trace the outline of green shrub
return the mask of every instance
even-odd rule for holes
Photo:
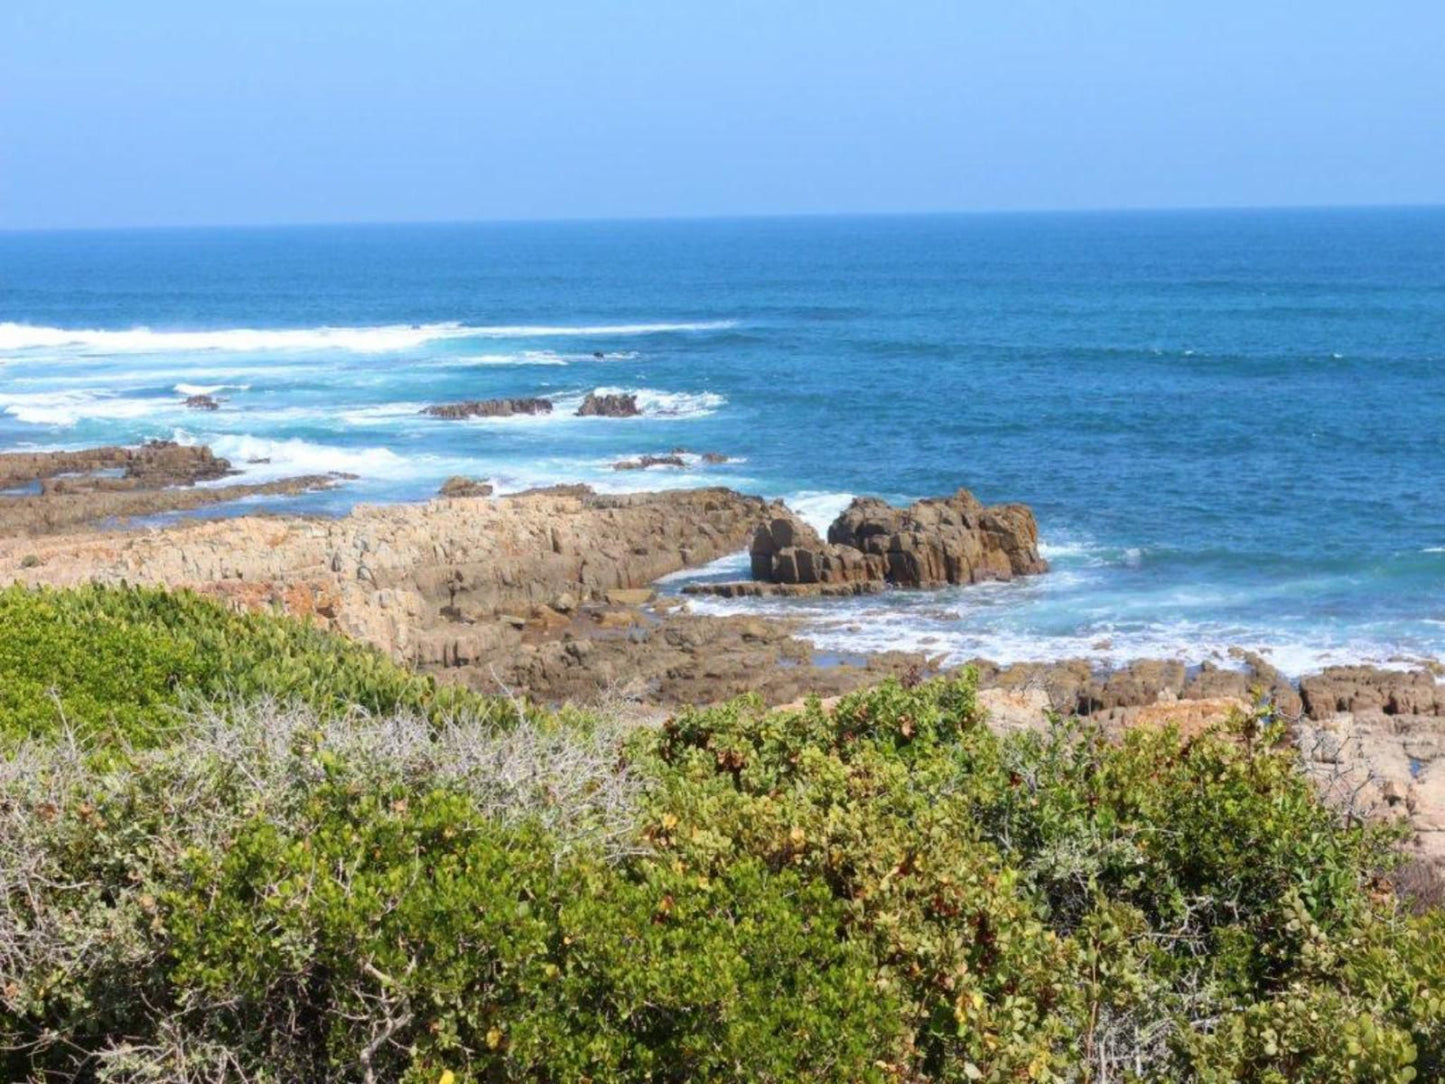
[[[970,679],[877,687],[826,710],[767,711],[751,700],[680,715],[659,728],[541,717],[505,730],[480,717],[425,719],[438,701],[394,695],[402,716],[348,717],[342,678],[290,691],[315,705],[175,715],[167,742],[98,759],[61,741],[18,742],[0,770],[0,1077],[97,1080],[574,1081],[1166,1081],[1340,1084],[1445,1079],[1445,915],[1409,915],[1389,891],[1391,835],[1343,823],[1322,805],[1268,719],[1186,740],[1172,730],[1133,733],[1117,744],[1077,725],[1001,740],[983,725]],[[275,691],[267,653],[244,647],[210,689]],[[135,675],[73,659],[67,703],[105,684],[106,711]],[[149,644],[154,673],[173,666],[195,634]],[[199,623],[245,620],[208,606]],[[169,628],[190,628],[155,598]]]
[[[238,613],[192,593],[120,586],[91,586],[68,590],[30,589],[15,584],[0,593],[0,736],[17,737],[58,732],[66,724],[83,735],[145,742],[157,740],[173,722],[177,704],[224,698],[270,697],[299,700],[328,712],[420,712],[436,718],[460,710],[501,713],[493,703],[455,686],[438,686],[433,679],[411,673],[374,651],[296,620],[266,614]]]

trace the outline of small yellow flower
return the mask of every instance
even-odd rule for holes
[[[493,1027],[486,1033],[486,1041],[489,1048],[495,1050],[502,1044],[503,1035],[499,1028]]]
[[[455,1084],[455,1074],[450,1070],[444,1070],[439,1077],[438,1084]]]

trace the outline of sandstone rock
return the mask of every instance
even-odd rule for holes
[[[1412,715],[1445,716],[1445,690],[1427,668],[1414,671],[1390,670],[1366,666],[1337,666],[1326,668],[1321,674],[1304,677],[1300,683],[1300,693],[1305,709],[1312,718],[1324,718],[1342,711],[1357,713],[1377,711],[1385,715]]]
[[[774,581],[774,561],[780,553],[800,547],[811,550],[819,549],[824,544],[815,530],[794,513],[779,503],[772,506],[769,518],[755,529],[750,546],[751,571],[755,580]]]
[[[632,417],[641,413],[635,394],[627,393],[600,394],[596,392],[589,392],[576,412],[576,416]]]
[[[1132,726],[1159,727],[1169,725],[1176,725],[1183,735],[1192,736],[1212,727],[1226,723],[1233,716],[1247,712],[1250,706],[1242,699],[1226,696],[1216,698],[1183,700],[1140,706],[1125,714],[1125,721]]]
[[[245,605],[289,607],[293,601],[328,626],[367,641],[404,660],[422,663],[439,656],[458,657],[440,632],[462,623],[523,615],[563,597],[601,599],[613,590],[646,589],[655,579],[694,563],[705,563],[742,548],[769,505],[724,489],[602,496],[582,487],[501,498],[493,502],[452,502],[358,508],[346,517],[316,521],[254,517],[178,524],[161,530],[98,533],[54,542],[0,538],[0,580],[70,585],[93,579],[186,586]],[[44,564],[22,567],[23,558],[32,554]],[[328,596],[324,608],[311,601],[319,592]],[[16,498],[0,501],[0,514],[13,502]],[[307,587],[292,599],[293,587]]]
[[[1018,730],[1043,730],[1047,726],[1049,713],[1052,707],[1048,694],[1042,689],[1017,689],[989,688],[980,690],[977,695],[978,705],[987,712],[987,721],[991,729],[1007,733]]]
[[[682,590],[683,595],[701,595],[728,598],[765,597],[810,597],[815,598],[852,597],[883,592],[886,586],[880,579],[837,583],[770,583],[754,581],[707,582],[683,585]]]
[[[485,497],[493,495],[493,485],[476,479],[463,476],[454,476],[447,479],[438,490],[438,496],[453,498]]]
[[[873,498],[858,498],[830,525],[827,543],[795,515],[783,510],[755,533],[750,553],[753,578],[774,583],[852,583],[862,581],[883,581],[901,586],[922,587],[972,583],[1042,572],[1048,567],[1037,551],[1037,530],[1032,514],[1022,505],[985,507],[964,489],[950,498],[921,501],[901,510]]]
[[[651,601],[655,596],[655,591],[649,587],[642,588],[617,588],[606,591],[605,596],[608,602],[621,606],[641,606]]]
[[[452,420],[480,417],[508,417],[516,415],[527,415],[550,414],[554,408],[552,402],[544,398],[504,398],[487,400],[474,400],[427,406],[421,413],[434,417]]]
[[[600,628],[613,630],[630,628],[638,623],[638,615],[630,610],[604,610],[593,613],[593,619]]]

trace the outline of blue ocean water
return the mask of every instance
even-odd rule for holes
[[[818,643],[841,650],[909,645],[959,658],[1129,657],[1170,654],[1196,661],[1234,645],[1263,650],[1296,674],[1333,660],[1445,657],[1445,209],[842,218],[0,234],[0,448],[68,447],[160,437],[208,443],[256,478],[330,469],[361,475],[354,484],[285,506],[337,512],[357,501],[421,499],[452,473],[488,477],[503,490],[580,479],[606,489],[718,484],[789,499],[822,524],[854,493],[908,499],[970,487],[985,500],[1024,500],[1036,509],[1054,572],[1019,584],[828,603],[708,603],[713,607],[784,609],[806,619]],[[552,417],[448,423],[419,416],[426,403],[507,395],[548,395],[560,404]],[[572,418],[568,408],[594,387],[639,391],[645,416],[629,420]],[[614,460],[681,447],[733,456],[728,465],[618,473]],[[206,391],[225,400],[215,414],[185,410],[182,395]]]

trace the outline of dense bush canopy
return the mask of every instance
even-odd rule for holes
[[[436,1081],[1402,1081],[1445,1078],[1445,925],[1438,912],[1411,918],[1386,888],[1390,835],[1343,822],[1322,804],[1267,718],[1188,740],[1172,730],[1137,731],[1118,744],[1077,725],[1003,740],[984,726],[969,678],[905,687],[893,681],[827,709],[768,711],[749,701],[682,714],[660,726],[603,719],[445,716],[430,685],[291,623],[224,615],[197,599],[94,593],[2,597],[41,654],[89,612],[107,615],[87,636],[92,650],[156,660],[144,680],[73,653],[3,702],[9,739],[0,784],[0,1078],[113,1080]],[[42,704],[48,681],[93,729],[91,747],[61,740]],[[171,673],[208,695],[244,693],[210,711],[177,711]],[[94,757],[115,731],[166,737]],[[193,658],[200,646],[230,653],[225,664]]]
[[[16,585],[0,591],[0,736],[57,732],[65,726],[87,734],[101,729],[117,740],[149,741],[165,731],[175,715],[169,709],[188,701],[266,695],[297,699],[324,711],[417,711],[435,715],[462,709],[492,710],[485,702],[457,688],[440,688],[430,679],[412,674],[373,650],[324,633],[299,621],[265,615],[236,613],[192,593],[120,586],[90,586],[68,590],[32,590]]]

